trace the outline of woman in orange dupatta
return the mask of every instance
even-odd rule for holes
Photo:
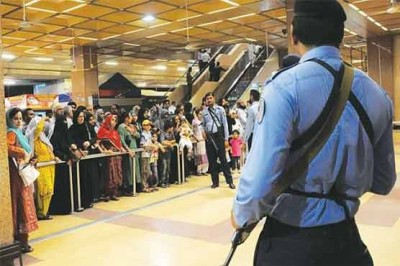
[[[122,156],[111,156],[107,158],[108,172],[108,178],[106,182],[105,188],[107,196],[112,200],[119,200],[117,196],[118,189],[122,184],[123,177],[122,170]],[[99,130],[97,135],[98,139],[107,139],[111,141],[115,145],[113,146],[104,147],[109,153],[113,152],[122,151],[123,149],[118,131],[115,129],[118,120],[117,115],[108,115]]]
[[[8,153],[11,191],[12,211],[14,234],[14,239],[20,241],[22,245],[22,252],[25,253],[32,252],[33,248],[28,243],[28,234],[38,228],[38,224],[33,195],[33,186],[25,186],[19,174],[16,163],[26,163],[30,162],[31,154],[32,153],[31,148],[27,139],[22,132],[22,111],[18,108],[12,108],[6,113],[7,127],[7,137]]]

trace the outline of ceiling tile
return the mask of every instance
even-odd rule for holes
[[[45,23],[57,25],[62,26],[69,27],[76,24],[81,23],[88,20],[88,18],[76,17],[78,16],[64,15],[62,14],[55,17],[48,18],[44,20]]]
[[[106,29],[103,31],[114,33],[122,34],[124,33],[133,31],[138,29],[140,28],[132,26],[124,25],[116,25],[118,26],[113,26]]]
[[[24,41],[26,42],[19,43],[18,46],[23,47],[37,47],[35,48],[43,47],[49,45],[49,42],[37,41]]]
[[[69,0],[41,0],[32,4],[27,7],[27,10],[36,8],[41,9],[52,11],[60,13],[67,10],[68,10],[79,6],[83,4],[80,2]]]
[[[108,21],[95,20],[91,20],[78,24],[74,25],[73,28],[82,29],[93,30],[98,31],[103,29],[106,28],[117,25],[117,23],[108,22]]]
[[[90,33],[93,30],[79,29],[70,28],[66,28],[58,31],[53,32],[52,34],[55,35],[63,36],[68,37],[75,37]]]
[[[135,20],[140,19],[141,17],[140,15],[129,12],[125,12],[121,11],[120,12],[116,12],[111,14],[100,17],[100,19],[109,21],[113,22],[124,23],[131,22]]]
[[[269,20],[269,19],[263,16],[257,15],[252,15],[254,16],[250,16],[236,19],[230,20],[230,21],[244,25],[245,24],[249,24],[257,22],[261,22],[264,21]]]
[[[110,13],[115,12],[115,9],[94,5],[86,5],[78,9],[73,10],[67,13],[70,14],[85,17],[92,18],[96,18]]]
[[[87,34],[81,37],[86,37],[91,38],[100,39],[98,40],[105,38],[110,37],[116,34],[113,33],[101,32],[94,32]]]
[[[2,15],[16,9],[17,7],[15,6],[3,4],[1,4],[0,7],[0,15]]]
[[[201,14],[199,13],[188,10],[187,15],[185,9],[175,9],[170,11],[169,11],[158,15],[159,18],[167,20],[172,21],[183,19],[197,15]]]
[[[16,30],[19,29],[21,21],[19,20],[13,19],[1,18],[2,26],[3,30],[4,29]]]
[[[48,42],[57,42],[65,40],[66,38],[65,36],[49,35],[44,35],[36,39],[37,40]]]
[[[54,14],[51,13],[34,10],[27,9],[26,12],[26,21],[34,23],[39,22],[45,19],[46,18],[53,16]],[[5,15],[4,17],[9,18],[21,20],[23,19],[23,13],[22,9],[18,9],[14,11]]]
[[[195,11],[202,13],[207,13],[228,8],[234,7],[234,6],[225,2],[218,0],[210,0],[197,4],[189,6],[190,10]]]
[[[182,8],[186,7],[185,6],[187,1],[188,6],[201,2],[203,2],[206,0],[172,0],[174,1],[168,0],[160,0],[160,1],[168,4],[172,4]]]
[[[8,37],[20,38],[29,39],[35,38],[40,36],[44,34],[40,33],[37,33],[21,31],[17,31],[7,34]]]
[[[137,5],[149,1],[147,0],[107,0],[97,0],[96,3],[96,4],[103,5],[114,8],[123,9]]]
[[[45,34],[51,33],[58,30],[62,29],[64,27],[54,25],[46,24],[34,24],[30,26],[23,29],[25,31],[41,33],[47,33]]]
[[[152,2],[150,2],[132,7],[133,8],[128,8],[128,10],[133,12],[141,14],[141,15],[152,14],[154,15],[174,9],[175,7],[173,6],[158,2],[150,1]]]

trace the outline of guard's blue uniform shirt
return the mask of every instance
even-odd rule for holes
[[[209,109],[210,107],[205,108],[203,111],[203,117],[202,122],[205,127],[206,132],[211,133],[216,133],[218,132],[218,128],[219,126],[223,126],[224,132],[224,140],[227,141],[229,137],[229,134],[227,120],[225,111],[223,107],[216,105],[215,105],[211,108],[213,108],[214,112],[218,118],[217,120],[215,117],[215,122],[211,115]]]
[[[252,148],[247,158],[233,206],[235,218],[238,225],[250,224],[257,221],[267,214],[284,223],[294,226],[307,227],[323,225],[339,222],[345,219],[344,209],[333,201],[326,199],[308,198],[278,191],[274,184],[281,176],[282,171],[290,166],[296,160],[296,154],[288,154],[292,141],[296,139],[310,127],[322,111],[333,87],[333,77],[325,68],[314,62],[304,62],[315,57],[326,62],[338,70],[342,61],[338,49],[330,46],[321,46],[311,50],[302,57],[299,65],[282,73],[266,85],[262,98],[265,102],[264,118],[256,125]],[[356,70],[352,87],[352,91],[362,104],[372,122],[375,139],[372,146],[353,106],[348,102],[334,131],[321,151],[314,159],[305,173],[301,174],[291,188],[296,190],[328,194],[337,179],[337,193],[358,198],[368,191],[378,194],[387,194],[393,187],[396,179],[392,129],[392,103],[385,91],[361,71]],[[360,202],[346,201],[352,217],[358,210]]]

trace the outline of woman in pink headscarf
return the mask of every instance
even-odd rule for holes
[[[107,196],[105,201],[109,198],[116,201],[118,200],[117,193],[118,189],[122,184],[123,177],[122,174],[122,156],[111,156],[107,158],[108,170],[108,178],[106,182],[105,188]],[[119,134],[115,128],[117,124],[117,115],[108,115],[99,130],[97,135],[98,139],[107,139],[114,144],[112,145],[103,145],[106,152],[115,152],[123,150]]]

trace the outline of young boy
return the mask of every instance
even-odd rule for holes
[[[153,129],[151,133],[152,135],[151,140],[153,147],[153,149],[151,153],[149,163],[150,161],[150,168],[152,173],[153,191],[157,191],[158,190],[157,186],[159,182],[158,168],[158,164],[157,164],[159,156],[159,151],[163,152],[164,154],[165,150],[163,146],[158,142],[158,129]]]
[[[173,145],[176,144],[176,140],[174,134],[174,126],[171,122],[167,121],[165,124],[164,129],[160,136],[160,141],[165,148],[165,152],[160,154],[161,166],[161,187],[165,188],[166,187],[170,186],[170,173],[171,157],[173,149]]]

